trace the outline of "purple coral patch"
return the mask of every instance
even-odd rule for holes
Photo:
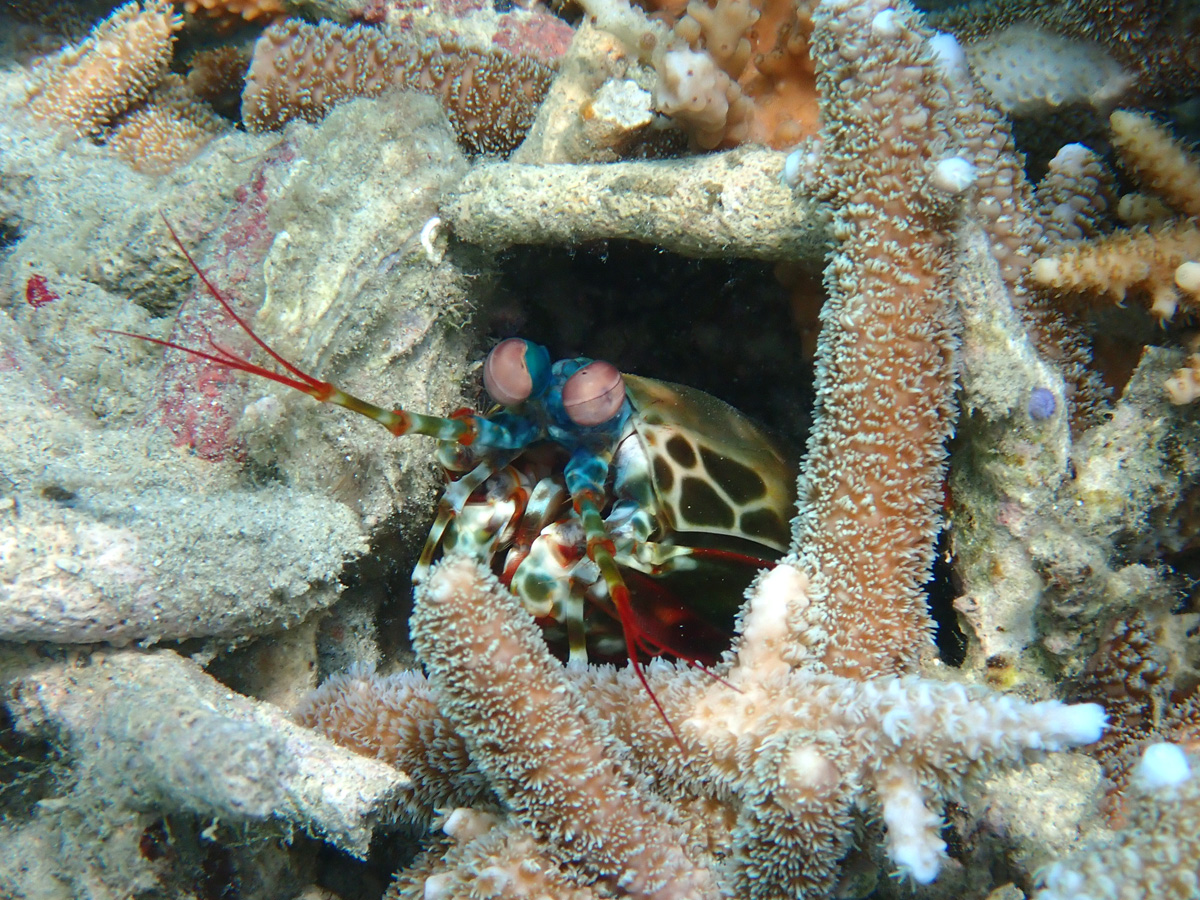
[[[1053,416],[1057,407],[1057,401],[1052,391],[1044,387],[1036,387],[1031,392],[1027,407],[1028,414],[1034,421],[1045,421]]]

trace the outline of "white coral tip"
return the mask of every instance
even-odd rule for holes
[[[931,185],[940,192],[952,196],[958,195],[969,188],[974,183],[976,176],[976,168],[972,163],[961,157],[951,157],[940,161],[935,165],[930,178]]]
[[[881,38],[889,38],[894,37],[900,32],[895,10],[891,8],[886,8],[877,13],[871,21],[871,31],[874,36]]]
[[[943,77],[951,81],[961,81],[965,79],[968,71],[966,56],[961,46],[954,35],[946,33],[936,33],[929,38],[927,45],[934,59],[935,66]]]
[[[425,881],[423,895],[424,900],[442,900],[451,896],[451,890],[453,879],[449,872],[428,877]]]
[[[1107,717],[1102,705],[1091,703],[1058,706],[1052,717],[1052,724],[1059,737],[1065,742],[1072,745],[1089,744],[1099,740],[1107,725]]]
[[[803,146],[795,149],[785,158],[783,172],[784,181],[790,187],[794,188],[798,186],[806,175],[810,175],[815,172],[819,163],[817,153],[809,146]]]
[[[1076,142],[1063,145],[1056,154],[1050,164],[1051,168],[1063,174],[1079,178],[1083,173],[1083,168],[1094,156],[1091,150],[1085,145]]]
[[[929,810],[916,786],[911,781],[903,780],[884,788],[881,792],[883,803],[882,815],[886,826],[887,854],[900,872],[910,876],[920,884],[929,884],[936,878],[947,847],[938,834],[943,824],[941,817]]]
[[[1177,286],[1187,293],[1200,296],[1200,262],[1186,261],[1177,267],[1174,274],[1174,279]]]
[[[1184,752],[1179,746],[1169,743],[1155,743],[1146,747],[1134,770],[1133,777],[1135,783],[1144,790],[1150,792],[1166,787],[1174,787],[1186,781],[1192,774],[1188,759]]]

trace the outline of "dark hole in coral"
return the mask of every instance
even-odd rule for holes
[[[483,326],[497,339],[518,335],[547,345],[553,358],[584,356],[610,361],[623,371],[698,388],[726,401],[766,427],[796,451],[803,447],[810,423],[813,398],[811,364],[804,362],[787,292],[774,278],[772,264],[754,261],[691,259],[632,242],[609,241],[572,249],[534,247],[515,249],[502,258],[498,293]]]
[[[949,543],[947,532],[943,531],[938,540],[930,580],[925,584],[930,613],[935,622],[936,628],[934,636],[940,659],[949,666],[960,667],[965,661],[968,641],[959,624],[953,602],[957,594],[954,583],[952,565],[948,552]]]
[[[0,221],[0,253],[15,245],[21,238],[21,233],[19,228],[16,223],[9,221]]]
[[[317,854],[317,886],[330,891],[342,900],[377,900],[382,897],[394,873],[409,865],[420,848],[421,838],[417,831],[405,827],[392,832],[377,833],[372,840],[368,857],[359,859],[335,849],[327,844],[321,844]]]
[[[148,861],[155,862],[166,858],[171,850],[171,842],[165,820],[160,818],[153,822],[144,829],[139,839],[138,845],[141,856]]]
[[[235,900],[242,896],[234,854],[220,843],[212,843],[207,846],[201,862],[200,896],[205,900]]]
[[[76,493],[59,485],[52,485],[43,486],[40,493],[42,497],[48,500],[59,503],[68,504],[76,499]]]
[[[67,764],[61,749],[49,741],[18,730],[7,706],[0,704],[0,822],[6,819],[19,820],[27,816],[39,801],[56,793],[67,773]]]

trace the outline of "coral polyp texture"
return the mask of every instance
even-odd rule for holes
[[[1049,867],[1039,878],[1044,888],[1034,895],[1037,900],[1111,900],[1131,896],[1153,896],[1173,900],[1195,897],[1200,890],[1200,816],[1200,756],[1194,746],[1190,753],[1177,744],[1159,743],[1146,747],[1132,773],[1133,794],[1130,825],[1121,835],[1075,854]]]
[[[97,138],[139,171],[160,175],[193,158],[213,138],[231,131],[231,126],[188,88],[181,77],[168,73],[176,35],[184,23],[170,3],[156,1],[127,3],[94,29],[82,43],[59,52],[36,66],[28,90],[28,108],[38,118],[73,131],[78,137]]]
[[[552,69],[539,60],[500,49],[476,50],[450,39],[429,39],[420,43],[404,35],[392,37],[376,29],[354,26],[347,28],[329,23],[309,25],[292,20],[269,28],[257,42],[242,102],[242,115],[248,127],[258,130],[278,129],[293,118],[317,122],[337,103],[353,97],[374,96],[386,90],[413,89],[438,97],[465,148],[476,153],[507,154],[523,139],[549,86]]]
[[[38,117],[69,128],[81,137],[99,135],[118,115],[145,100],[166,72],[173,53],[174,35],[182,26],[182,19],[168,0],[152,0],[144,5],[137,2],[126,3],[101,24],[78,46],[66,48],[43,62],[34,70],[28,95],[29,109]]]
[[[1148,115],[1119,110],[1110,115],[1113,142],[1130,177],[1154,195],[1148,203],[1140,197],[1126,196],[1118,208],[1134,218],[1151,218],[1151,224],[1137,224],[1110,234],[1062,243],[1034,262],[1030,270],[1031,281],[1056,292],[1123,303],[1127,297],[1146,303],[1152,315],[1164,323],[1171,320],[1180,309],[1193,314],[1200,303],[1200,230],[1195,217],[1200,214],[1200,156],[1185,147]],[[1198,395],[1194,362],[1187,363],[1164,384],[1174,403],[1191,403]]]
[[[215,18],[226,18],[233,17],[248,21],[269,19],[285,13],[285,7],[282,0],[185,0],[183,7],[188,13],[204,15]]]

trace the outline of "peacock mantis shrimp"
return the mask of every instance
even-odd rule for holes
[[[747,579],[728,576],[765,566],[786,548],[794,502],[794,472],[782,452],[749,420],[723,401],[691,388],[622,373],[610,363],[580,357],[552,362],[545,347],[520,338],[503,339],[487,354],[482,383],[495,408],[483,415],[465,409],[446,417],[375,406],[297,368],[254,332],[197,264],[168,221],[170,234],[212,298],[271,361],[261,366],[210,341],[210,351],[123,331],[114,333],[148,341],[233,370],[262,377],[375,420],[394,435],[420,434],[438,441],[437,458],[450,477],[412,579],[422,582],[440,553],[466,553],[489,564],[555,640],[564,635],[570,661],[626,657],[658,707],[644,674],[641,657],[667,653],[699,664],[717,657]],[[713,581],[730,580],[735,590],[713,589]],[[704,603],[678,601],[683,591]]]

